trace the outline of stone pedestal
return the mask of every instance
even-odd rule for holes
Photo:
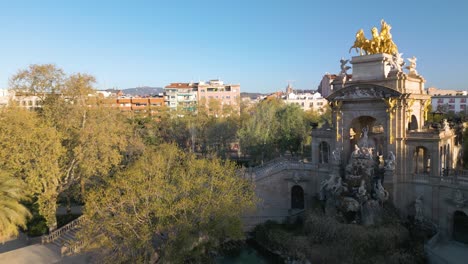
[[[383,53],[377,54],[362,56],[357,56],[353,57],[351,62],[353,66],[352,81],[364,81],[381,80],[387,78],[388,75],[391,69],[391,67],[388,62],[391,61],[392,57],[391,55]]]

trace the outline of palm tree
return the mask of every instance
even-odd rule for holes
[[[25,189],[21,180],[8,174],[0,169],[0,242],[3,243],[7,239],[18,234],[18,226],[25,228],[27,220],[31,215],[29,211],[19,201],[25,197]]]

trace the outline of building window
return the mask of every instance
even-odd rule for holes
[[[449,101],[449,103],[455,103],[455,99],[454,98],[450,98]]]
[[[309,107],[313,107],[313,102],[310,102],[309,105]]]
[[[437,101],[437,103],[441,104],[442,103],[445,101],[441,98],[440,97]]]
[[[462,103],[466,103],[466,98],[461,98],[460,101]]]
[[[318,101],[317,106],[322,106],[323,104],[323,102],[319,102]]]
[[[455,106],[453,105],[449,105],[449,109],[452,110],[456,109],[455,108]]]

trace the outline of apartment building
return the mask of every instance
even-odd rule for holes
[[[13,98],[14,94],[14,93],[8,90],[4,89],[0,89],[0,107],[3,107],[8,106],[9,103],[12,98]]]
[[[198,104],[204,104],[208,108],[210,101],[217,100],[220,104],[221,108],[224,108],[226,106],[231,106],[235,111],[240,112],[240,84],[224,84],[224,82],[217,79],[215,80],[211,80],[208,82],[198,82]]]
[[[175,110],[178,108],[180,108],[192,111],[196,111],[196,106],[198,102],[198,83],[194,83],[190,82],[191,83],[172,83],[164,87],[165,93],[165,98],[164,100],[166,104],[170,109]]]
[[[431,100],[432,110],[434,111],[438,110],[443,112],[447,112],[451,111],[457,113],[462,112],[467,113],[467,106],[468,92],[466,91],[448,90],[440,89],[433,87],[427,88],[427,93],[431,96]]]
[[[468,96],[466,92],[464,93],[460,93],[453,95],[435,95],[431,97],[431,103],[433,111],[438,110],[445,112],[453,111],[453,112],[457,113],[461,112],[466,113],[468,112],[467,107],[467,102]]]
[[[167,106],[171,109],[183,108],[191,111],[195,111],[197,106],[202,104],[207,107],[209,107],[211,101],[218,101],[222,109],[223,108],[228,105],[234,107],[234,110],[240,111],[240,84],[224,84],[223,81],[217,79],[215,80],[211,80],[207,82],[201,81],[197,83],[189,82],[191,83],[172,83],[164,87],[165,93],[165,101]]]

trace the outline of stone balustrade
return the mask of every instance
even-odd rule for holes
[[[41,238],[41,244],[50,243],[57,239],[63,234],[69,230],[73,229],[83,221],[83,216],[80,216],[80,217],[76,219],[62,227],[58,229],[53,231],[49,234],[47,235],[43,235]]]
[[[71,244],[66,244],[66,245],[61,247],[61,255],[64,256],[73,255],[71,254],[77,253],[83,248],[84,244],[84,242],[82,241],[76,241]]]
[[[255,172],[255,180],[258,180],[283,170],[292,170],[296,169],[299,170],[311,170],[315,167],[311,164],[302,162],[286,158],[277,158],[253,169],[254,174]]]

